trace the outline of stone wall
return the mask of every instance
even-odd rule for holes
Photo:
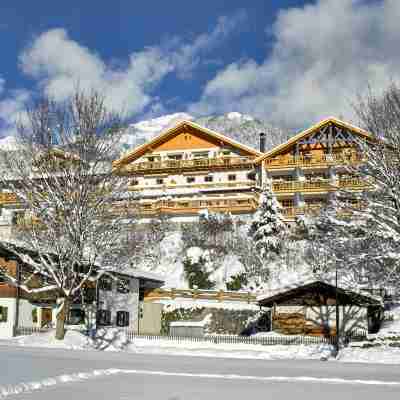
[[[209,315],[212,314],[208,322],[205,326],[205,332],[209,334],[228,334],[235,335],[240,334],[243,329],[247,326],[249,321],[258,315],[259,311],[257,310],[235,310],[207,307],[186,309],[181,308],[170,311],[163,311],[162,316],[162,327],[161,331],[164,335],[169,333],[169,323],[175,321],[201,321]]]

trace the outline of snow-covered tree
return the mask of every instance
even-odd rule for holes
[[[262,193],[260,197],[260,205],[254,216],[249,229],[249,234],[253,240],[257,251],[262,259],[266,262],[273,260],[282,253],[283,245],[283,241],[287,231],[287,229],[280,211],[279,205],[275,197],[270,188],[266,188]]]
[[[18,125],[18,151],[3,153],[4,172],[0,178],[2,186],[15,194],[24,213],[14,230],[16,244],[33,252],[21,252],[17,246],[9,246],[31,271],[26,280],[18,283],[23,289],[31,292],[53,290],[58,298],[56,337],[62,339],[65,333],[64,326],[70,303],[90,281],[101,275],[97,266],[113,264],[113,257],[117,252],[123,228],[122,219],[126,218],[125,211],[128,199],[123,195],[127,182],[112,171],[110,158],[119,139],[120,118],[106,109],[103,97],[97,93],[85,94],[77,90],[75,95],[62,104],[46,99],[42,100],[27,111],[27,121]],[[36,275],[42,287],[34,289],[29,284]],[[3,271],[10,283],[17,284],[15,278]]]

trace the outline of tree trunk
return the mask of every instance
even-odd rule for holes
[[[65,323],[69,310],[69,306],[70,300],[67,298],[59,298],[57,301],[57,306],[56,327],[56,333],[55,337],[59,340],[63,340],[65,336]]]

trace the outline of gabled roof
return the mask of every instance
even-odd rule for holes
[[[113,162],[113,168],[117,168],[123,165],[125,165],[135,160],[141,156],[147,151],[157,145],[181,133],[182,129],[186,127],[190,127],[208,136],[218,140],[233,147],[235,147],[253,156],[262,156],[263,153],[240,143],[226,136],[207,128],[201,126],[191,121],[184,120],[172,127],[162,132],[154,138],[146,143],[137,147],[119,159]]]
[[[329,281],[311,279],[287,286],[259,295],[257,298],[258,304],[266,306],[271,306],[275,303],[276,304],[284,303],[290,299],[312,292],[313,293],[323,293],[334,297],[336,294],[336,288],[335,284]],[[382,299],[365,292],[362,292],[356,289],[351,289],[338,286],[337,291],[338,290],[339,303],[342,305],[354,304],[362,306],[363,305],[379,305],[382,303]]]
[[[328,124],[332,123],[342,128],[344,128],[365,139],[370,140],[374,140],[374,137],[368,132],[356,126],[349,123],[343,121],[334,117],[329,117],[310,127],[294,136],[286,142],[282,144],[275,147],[266,153],[254,160],[255,163],[258,163],[270,157],[274,156],[278,153],[285,150],[293,145],[298,141],[307,137],[324,126]]]

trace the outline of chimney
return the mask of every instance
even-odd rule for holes
[[[265,133],[263,132],[262,131],[259,135],[259,151],[263,153],[265,153],[266,137]]]

